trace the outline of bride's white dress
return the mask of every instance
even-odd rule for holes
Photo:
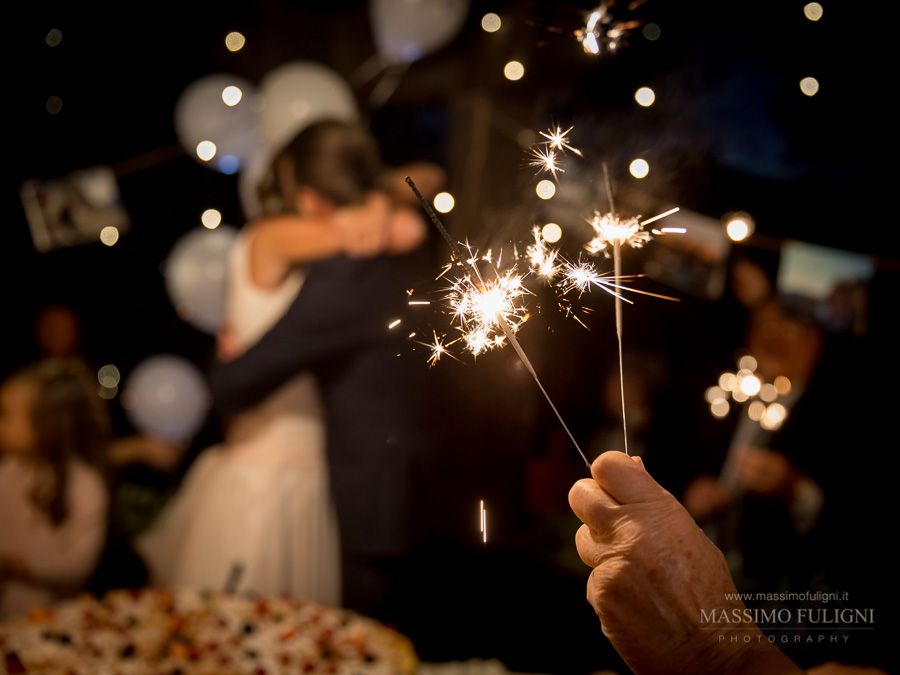
[[[340,564],[337,522],[330,494],[326,460],[323,410],[313,375],[302,372],[261,403],[232,420],[225,443],[202,452],[189,471],[179,491],[138,546],[150,570],[151,584],[167,587],[222,588],[239,565],[240,573],[237,589],[266,594],[286,593],[298,598],[335,606],[340,604]],[[264,290],[254,286],[249,276],[248,237],[240,235],[231,253],[228,304],[229,327],[240,344],[250,347],[283,315],[302,287],[303,275],[296,270],[276,289]]]

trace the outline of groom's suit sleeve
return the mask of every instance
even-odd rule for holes
[[[286,313],[269,332],[241,356],[228,363],[217,361],[210,373],[210,385],[217,408],[227,414],[234,414],[259,402],[296,374],[326,359],[350,352],[360,345],[385,340],[388,336],[388,325],[406,306],[406,297],[394,266],[401,262],[399,258],[381,257],[361,260],[337,257],[310,265],[303,288]]]

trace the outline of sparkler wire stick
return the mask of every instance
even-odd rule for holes
[[[582,450],[540,381],[536,372],[505,319],[498,313],[496,318],[501,328],[524,365],[532,377],[587,466],[590,470],[591,464]],[[406,176],[405,180],[410,187],[432,221],[450,246],[453,257],[461,264],[467,261],[481,284],[485,285],[475,262],[464,256],[430,205],[420,192],[411,177]]]
[[[620,295],[616,295],[614,301],[616,327],[618,346],[620,385],[624,446],[625,454],[628,455],[626,410],[624,386],[623,350],[622,327],[622,299]],[[614,274],[616,278],[621,278],[621,241],[618,237],[612,240],[613,248]],[[604,162],[603,168],[611,214],[615,214],[611,181],[607,166]]]

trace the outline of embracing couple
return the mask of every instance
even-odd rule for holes
[[[216,407],[231,417],[224,443],[200,454],[176,496],[140,544],[155,584],[171,587],[224,587],[230,578],[233,588],[265,594],[287,593],[302,599],[350,607],[376,616],[391,592],[390,566],[411,546],[411,470],[422,434],[407,359],[397,359],[399,336],[387,326],[405,310],[426,229],[401,175],[383,172],[376,143],[369,133],[356,124],[325,120],[305,128],[281,151],[272,164],[274,190],[260,198],[276,213],[246,227],[232,250],[227,320],[219,339],[219,359],[210,376]],[[439,187],[442,171],[425,164],[409,167],[426,194]]]

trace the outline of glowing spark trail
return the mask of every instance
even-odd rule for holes
[[[681,209],[679,207],[675,207],[656,216],[650,218],[641,222],[641,226],[643,226],[661,219],[673,214],[679,211]],[[684,228],[664,228],[663,231],[668,229],[677,230],[684,232]]]
[[[567,142],[566,137],[573,127],[569,127],[565,132],[558,125],[555,130],[550,129],[546,132],[540,132],[547,140],[540,143],[544,148],[536,146],[529,149],[533,160],[529,162],[529,166],[539,167],[537,173],[548,170],[557,180],[557,172],[564,173],[564,169],[558,164],[556,150],[563,154],[568,150],[582,157],[582,152]]]
[[[556,180],[557,178],[557,172],[564,173],[564,170],[557,164],[555,151],[551,149],[543,150],[537,147],[533,147],[530,151],[534,159],[528,165],[538,167],[537,173],[543,171],[547,171],[551,173]]]
[[[526,249],[526,255],[528,256],[532,270],[546,279],[551,280],[560,272],[560,267],[557,263],[558,251],[554,250],[548,249],[542,236],[540,228],[536,227],[532,230],[535,238],[535,243]]]
[[[557,126],[555,131],[549,129],[547,133],[541,131],[540,134],[549,140],[545,143],[554,149],[557,149],[564,153],[566,149],[582,157],[581,151],[567,143],[566,138],[568,134],[574,127],[570,127],[565,131],[561,131],[561,127]]]
[[[486,509],[484,507],[484,502],[482,499],[480,502],[480,530],[483,535],[483,542],[486,543],[487,539]]]
[[[539,388],[588,468],[590,469],[590,463],[541,383],[533,366],[520,345],[502,312],[496,312],[492,319],[497,323]],[[454,259],[458,262],[465,261],[471,268],[478,282],[480,288],[485,289],[486,285],[481,277],[480,272],[474,261],[463,256],[459,248],[427,201],[421,194],[411,178],[407,175],[405,179],[430,218],[449,245]],[[468,283],[472,283],[471,278]]]

